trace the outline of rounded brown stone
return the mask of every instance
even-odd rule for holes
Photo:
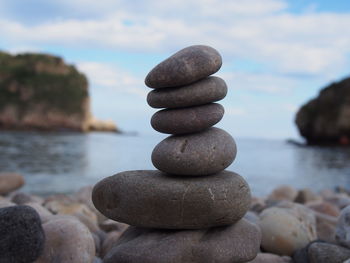
[[[190,230],[176,231],[147,229],[132,227],[128,228],[114,246],[104,258],[104,263],[124,262],[133,263],[167,263],[171,262],[182,263],[211,263],[215,262],[226,263],[234,263],[249,262],[255,258],[259,250],[261,235],[258,227],[242,219],[233,225],[222,227],[198,230]]]
[[[216,76],[212,76],[196,82],[189,85],[179,87],[163,89],[155,89],[150,91],[147,97],[147,101],[150,106],[154,108],[177,108],[194,106],[201,105],[221,100],[226,96],[227,92],[227,86],[224,80]]]
[[[149,72],[145,80],[145,84],[149,87],[153,88],[176,87],[190,84],[206,77],[218,71],[222,64],[222,59],[219,53],[214,49],[208,46],[200,45],[193,45],[195,46],[190,46],[179,51],[159,64]]]
[[[248,185],[242,177],[235,173],[228,171],[223,171],[215,175],[202,177],[185,177],[171,176],[156,170],[140,170],[138,171],[126,171],[104,179],[94,186],[92,197],[93,203],[100,212],[111,219],[131,225],[140,227],[170,229],[198,229],[232,224],[241,219],[249,208],[250,202],[250,190]]]
[[[235,159],[237,150],[235,142],[229,133],[223,130],[218,128],[213,127],[201,132],[193,134],[179,135],[173,135],[168,137],[159,143],[154,149],[152,153],[152,164],[158,169],[169,174],[197,176],[213,174],[221,171],[228,167]]]
[[[219,122],[222,118],[224,114],[224,109],[221,104],[214,103],[204,105],[192,107],[176,109],[167,109],[161,110],[157,112],[152,116],[151,123],[152,127],[156,130],[163,133],[172,134],[178,134],[193,133],[197,132],[202,131],[214,125]]]

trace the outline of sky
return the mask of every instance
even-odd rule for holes
[[[151,134],[150,118],[155,111],[146,104],[146,95],[151,90],[144,85],[144,78],[153,67],[177,51],[187,46],[200,44],[212,46],[220,52],[223,58],[223,67],[215,74],[225,80],[229,88],[227,97],[220,102],[225,108],[225,116],[218,125],[237,137],[282,139],[299,137],[294,121],[295,115],[299,107],[316,96],[321,88],[349,76],[350,56],[350,2],[346,0],[331,1],[295,0],[172,0],[165,1],[88,0],[0,0],[0,50],[14,54],[26,52],[38,52],[58,55],[87,75],[89,81],[93,113],[98,119],[113,119],[122,130]]]

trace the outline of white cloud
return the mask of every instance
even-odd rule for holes
[[[114,89],[115,91],[127,93],[136,95],[145,98],[147,94],[147,89],[146,89],[142,79],[138,78],[131,73],[122,70],[116,66],[111,64],[94,62],[81,62],[77,64],[78,69],[86,74],[91,82],[93,86],[108,88]]]
[[[216,47],[223,55],[226,61],[234,61],[234,59],[246,58],[261,63],[272,73],[291,74],[309,74],[317,76],[326,76],[343,69],[349,66],[350,40],[350,14],[318,13],[289,14],[286,9],[287,5],[284,0],[251,0],[241,1],[205,0],[137,1],[137,4],[125,0],[96,2],[89,0],[79,0],[71,1],[65,0],[59,3],[67,9],[77,10],[83,6],[90,12],[95,11],[98,15],[88,19],[54,19],[43,24],[31,25],[23,24],[4,18],[0,19],[0,35],[6,36],[6,40],[13,45],[27,45],[31,46],[49,44],[94,48],[105,48],[128,51],[154,52],[161,51],[172,52],[184,46],[192,44],[203,43]],[[276,83],[266,84],[258,83],[254,79],[247,79],[248,83],[260,84],[256,88],[272,92],[285,89],[278,79]],[[269,81],[265,76],[264,80]]]

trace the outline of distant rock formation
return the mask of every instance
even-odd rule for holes
[[[296,116],[296,120],[295,121],[301,135],[307,140],[308,144],[329,144],[350,145],[350,78],[348,78],[336,83],[333,83],[320,91],[319,96],[301,107]]]
[[[90,109],[90,100],[88,92],[88,83],[87,78],[72,65],[67,65],[61,58],[44,54],[21,54],[13,56],[4,52],[0,52],[0,129],[46,130],[69,130],[85,132],[92,130],[97,131],[118,131],[116,125],[112,122],[97,121],[92,117]]]

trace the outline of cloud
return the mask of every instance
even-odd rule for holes
[[[134,75],[121,69],[114,65],[106,63],[92,62],[79,62],[77,65],[78,69],[83,72],[87,75],[90,81],[93,86],[107,88],[112,89],[119,92],[127,93],[136,95],[140,97],[145,98],[147,94],[147,89],[146,89],[142,79],[138,78]]]
[[[214,46],[221,52],[228,64],[243,58],[256,61],[273,74],[302,74],[325,77],[331,76],[349,66],[350,40],[350,14],[322,13],[310,13],[294,14],[288,13],[288,7],[286,1],[280,0],[248,0],[244,1],[200,0],[140,1],[136,4],[125,0],[96,2],[91,0],[65,0],[53,2],[63,10],[82,10],[82,5],[86,13],[95,13],[87,18],[65,17],[57,18],[60,14],[44,23],[34,25],[17,22],[3,17],[0,21],[0,33],[11,46],[22,45],[26,46],[55,45],[63,45],[77,48],[82,47],[96,49],[101,48],[129,52],[164,52],[171,53],[186,45],[203,43]],[[257,83],[259,76],[252,79],[247,79],[246,85],[257,84],[256,89],[272,92],[282,91],[287,88],[280,84],[285,82],[277,77],[274,84],[267,76],[262,78],[268,83]]]

